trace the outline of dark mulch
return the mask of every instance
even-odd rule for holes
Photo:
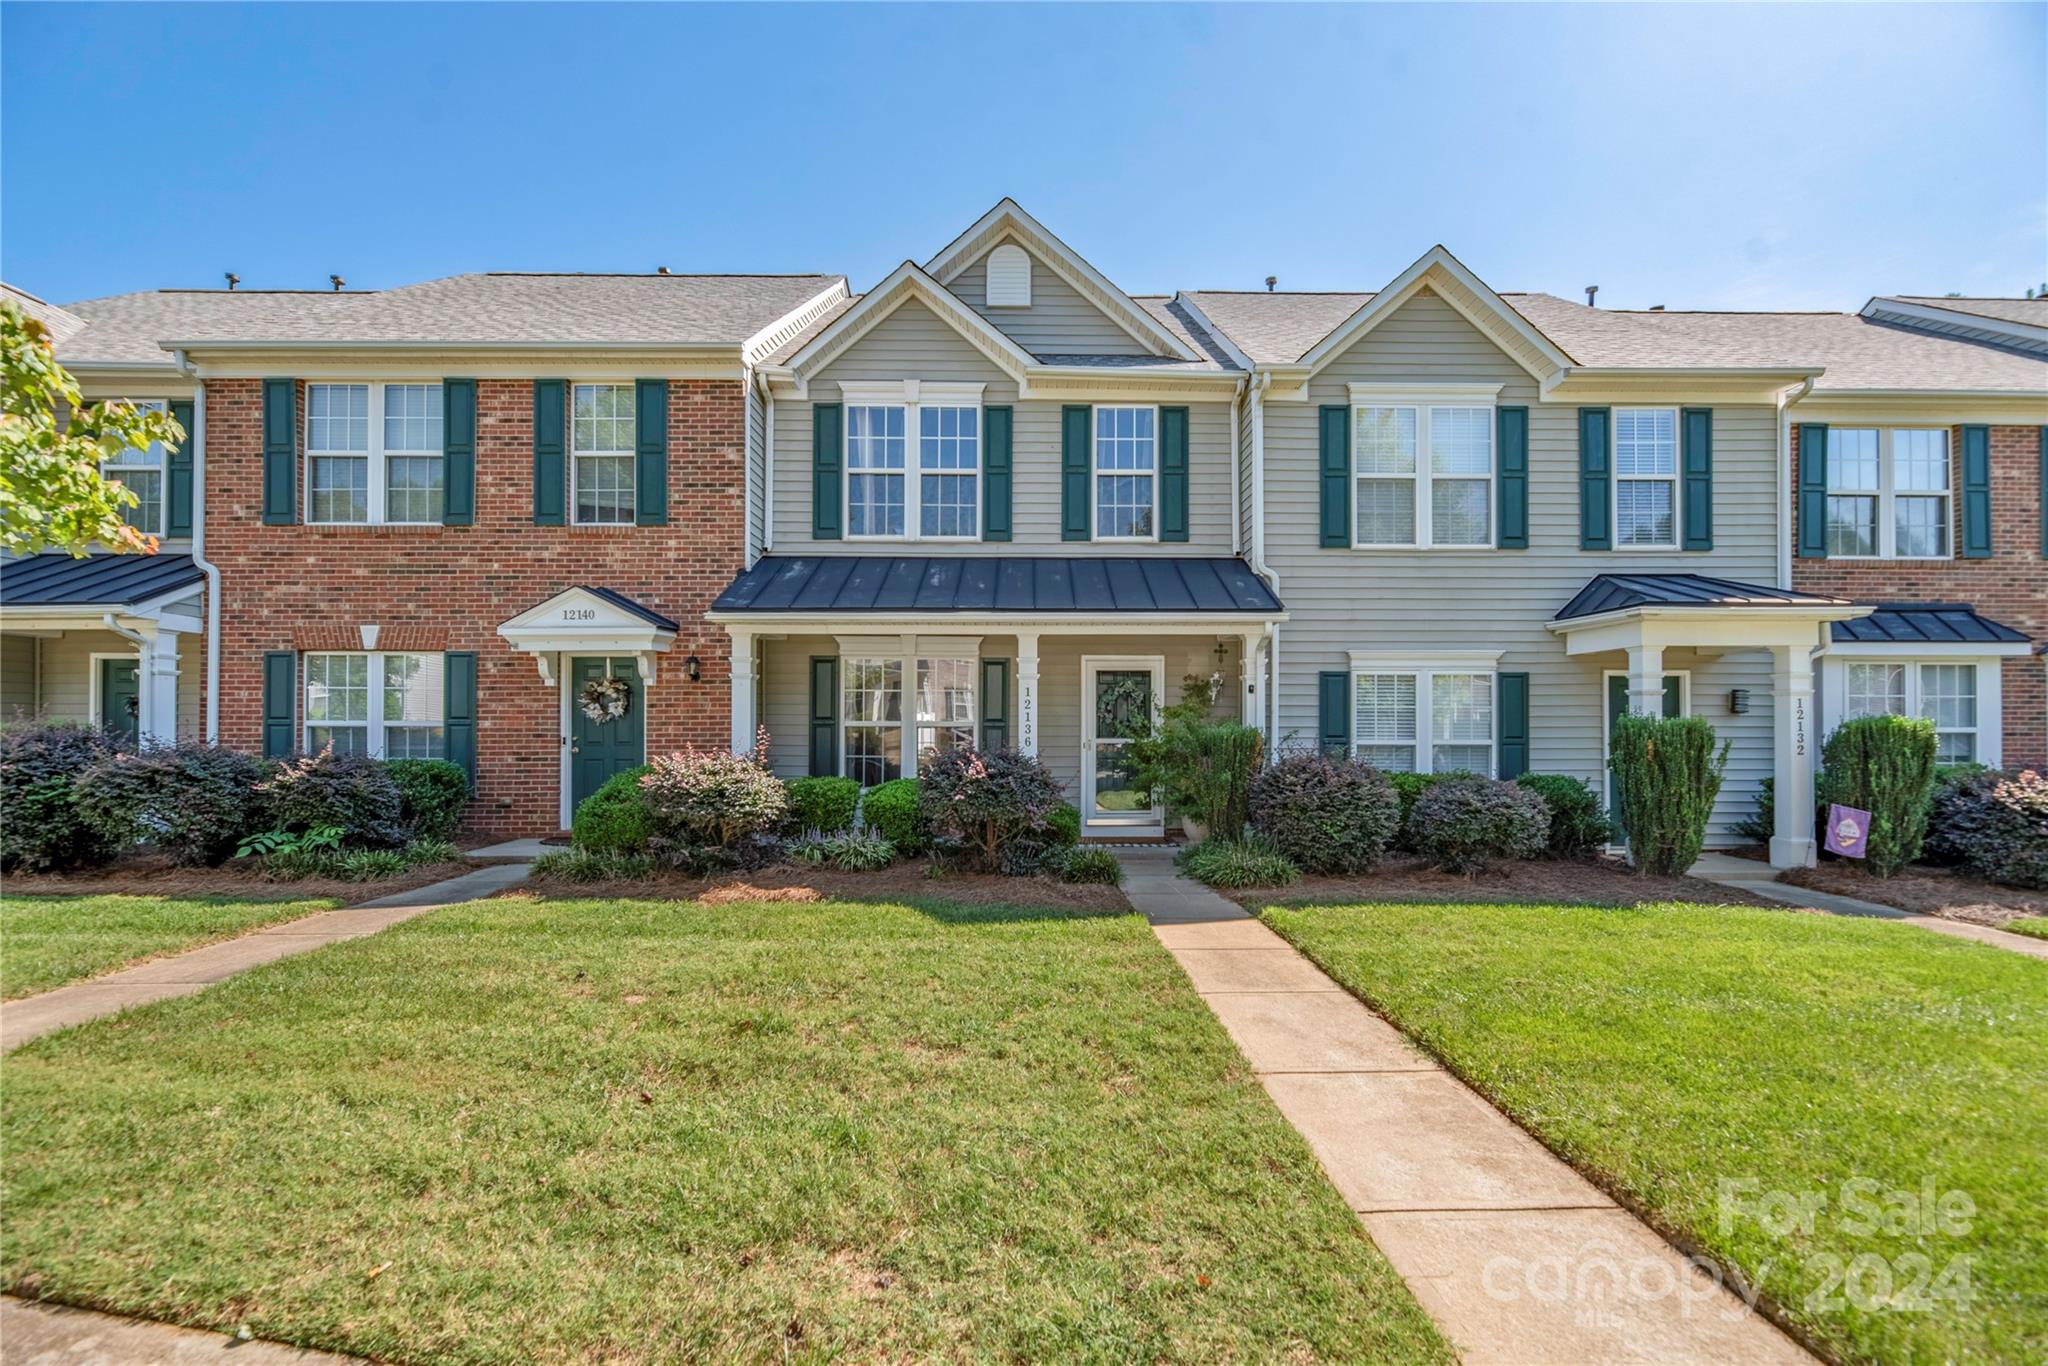
[[[1306,876],[1291,886],[1223,892],[1253,910],[1266,905],[1314,902],[1504,902],[1627,906],[1672,901],[1778,907],[1782,905],[1701,879],[1639,876],[1616,859],[1510,863],[1470,877],[1430,870],[1417,857],[1396,855],[1369,874],[1348,877]]]
[[[1912,912],[1994,927],[2027,916],[2048,916],[2048,893],[2034,892],[1969,879],[1940,868],[1916,864],[1887,879],[1876,878],[1855,864],[1837,859],[1825,859],[1818,867],[1788,870],[1779,880],[1809,889],[1866,900]]]
[[[418,887],[473,871],[476,865],[461,860],[418,866],[391,878],[365,882],[316,877],[287,882],[270,878],[252,867],[231,865],[217,869],[179,869],[160,856],[141,854],[128,856],[107,867],[73,874],[11,874],[0,880],[0,894],[75,895],[236,896],[272,899],[335,898],[351,904]]]
[[[1127,912],[1131,909],[1121,890],[1097,884],[1068,884],[1045,878],[1022,878],[952,871],[937,879],[925,876],[928,860],[911,858],[874,872],[850,872],[801,864],[782,864],[749,872],[698,877],[677,873],[659,873],[644,879],[599,883],[584,883],[543,876],[531,878],[505,894],[516,895],[537,892],[559,897],[594,898],[598,897],[720,901],[833,900],[898,902],[923,899],[980,905],[1004,904],[1084,911]]]

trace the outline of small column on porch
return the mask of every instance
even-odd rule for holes
[[[1814,833],[1815,776],[1814,749],[1810,733],[1813,719],[1813,663],[1808,645],[1774,645],[1771,650],[1773,661],[1774,828],[1769,847],[1770,864],[1780,868],[1813,866],[1816,861]]]
[[[1243,632],[1240,638],[1240,721],[1244,726],[1258,727],[1261,723],[1263,700],[1263,690],[1261,686],[1260,650],[1266,634],[1261,630]]]
[[[1633,714],[1654,717],[1663,715],[1664,696],[1663,645],[1655,641],[1627,647],[1629,708]]]
[[[730,685],[730,730],[732,751],[737,754],[750,751],[755,744],[757,725],[755,710],[756,691],[754,633],[748,629],[728,626]]]
[[[1017,711],[1016,746],[1023,754],[1035,756],[1038,752],[1039,730],[1038,688],[1039,684],[1039,636],[1037,632],[1018,631],[1017,636]]]
[[[138,686],[139,690],[138,731],[143,740],[169,745],[177,741],[177,688],[179,672],[179,632],[159,629],[151,633],[139,650]]]

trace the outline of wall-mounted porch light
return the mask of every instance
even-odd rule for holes
[[[1729,694],[1728,704],[1730,713],[1736,715],[1748,714],[1750,707],[1750,689],[1744,688],[1733,688]]]
[[[685,668],[687,677],[693,682],[701,680],[701,662],[697,656],[691,655],[686,659]]]

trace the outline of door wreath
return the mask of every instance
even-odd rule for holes
[[[584,685],[579,694],[579,706],[583,715],[594,724],[607,724],[621,718],[627,713],[630,699],[629,685],[623,680],[616,678],[592,679]]]

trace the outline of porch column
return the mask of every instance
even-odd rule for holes
[[[1662,716],[1664,695],[1662,658],[1663,648],[1660,642],[1627,647],[1629,696],[1629,710],[1635,714],[1653,717]]]
[[[1246,726],[1259,727],[1262,712],[1263,690],[1260,684],[1260,648],[1264,640],[1264,631],[1244,632],[1240,639],[1240,722]]]
[[[751,630],[727,626],[729,649],[731,750],[738,755],[752,750],[756,739],[754,634]]]
[[[138,732],[142,740],[174,745],[177,738],[177,683],[179,671],[179,632],[158,630],[140,647]]]
[[[1037,633],[1019,631],[1017,635],[1017,747],[1023,754],[1035,756],[1038,752],[1038,729],[1039,637]]]
[[[1809,733],[1813,715],[1813,664],[1807,645],[1773,646],[1774,831],[1768,848],[1771,865],[1781,868],[1813,866],[1816,861],[1814,834],[1815,772],[1813,748]]]

